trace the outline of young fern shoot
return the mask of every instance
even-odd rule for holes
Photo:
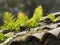
[[[13,26],[13,24],[15,20],[13,15],[9,12],[5,12],[3,18],[4,25],[1,27],[4,29],[11,29]]]
[[[52,21],[54,22],[55,18],[55,16],[51,14],[48,14],[48,18]]]
[[[23,27],[26,23],[28,19],[28,18],[25,13],[22,12],[18,12],[18,20],[17,18],[18,23],[19,23],[21,24],[19,25]]]
[[[37,7],[34,12],[33,17],[29,20],[27,22],[27,26],[30,27],[35,27],[39,24],[37,23],[40,22],[41,17],[42,19],[43,14],[43,10],[41,6],[41,5]]]

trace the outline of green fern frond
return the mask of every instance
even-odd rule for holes
[[[24,26],[26,23],[28,19],[28,18],[25,13],[21,12],[18,12],[18,19],[17,19],[20,24],[20,26]]]
[[[41,6],[41,5],[37,7],[34,12],[33,17],[29,20],[27,22],[27,26],[30,27],[35,27],[39,24],[37,23],[40,22],[41,17],[42,19],[43,14],[43,10]]]
[[[52,21],[56,20],[55,19],[55,16],[51,14],[48,14],[48,18]]]

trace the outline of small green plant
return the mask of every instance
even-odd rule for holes
[[[48,14],[48,18],[52,21],[56,20],[55,19],[55,16],[51,14]]]
[[[35,10],[32,18],[30,19],[29,20],[25,13],[21,12],[18,12],[17,20],[15,17],[14,19],[14,16],[9,12],[5,12],[3,18],[4,25],[0,28],[4,29],[8,29],[10,31],[15,31],[13,30],[17,31],[20,30],[20,27],[25,27],[23,26],[28,27],[36,27],[40,21],[41,17],[42,19],[43,13],[42,14],[43,10],[41,6],[42,5],[38,6]]]
[[[4,41],[8,38],[4,36],[3,33],[0,32],[0,43],[4,42]]]
[[[17,30],[15,31],[19,30],[19,25],[17,25],[17,21],[15,21],[15,19],[13,15],[9,12],[5,12],[3,18],[4,24],[1,28],[5,30],[6,29],[8,29],[10,31]]]
[[[28,18],[24,13],[20,12],[18,12],[17,20],[15,17],[14,19],[14,16],[9,12],[5,12],[3,17],[4,25],[0,27],[5,30],[6,29],[8,29],[10,31],[16,31],[20,30],[20,26],[22,26],[23,27],[26,23],[28,19]]]
[[[9,12],[5,12],[3,17],[4,25],[1,27],[4,29],[12,30],[11,29],[13,26],[13,24],[15,20],[14,21],[14,16]]]
[[[14,16],[11,16],[13,15],[9,12],[5,12],[3,18],[4,25],[2,26],[4,30],[5,29],[11,29],[11,28],[13,25],[14,20]]]
[[[18,17],[17,21],[21,24],[19,25],[23,27],[26,23],[28,19],[28,18],[25,13],[21,12],[18,12]]]
[[[40,22],[41,17],[42,19],[43,13],[42,12],[43,10],[41,6],[41,5],[37,7],[34,12],[33,17],[29,20],[27,22],[27,26],[30,27],[35,27],[39,24],[37,23]]]
[[[12,29],[19,30],[20,30],[20,26],[24,27],[28,19],[28,17],[22,12],[18,12],[17,20],[14,22],[14,25]]]

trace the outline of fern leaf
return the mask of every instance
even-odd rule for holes
[[[39,24],[37,23],[40,22],[41,17],[42,19],[43,13],[42,14],[43,10],[41,6],[42,5],[38,6],[35,10],[32,18],[31,19],[27,21],[27,26],[30,27],[35,27]]]

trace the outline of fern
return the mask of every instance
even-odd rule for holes
[[[4,41],[8,38],[4,36],[3,33],[0,32],[0,43],[4,42]]]
[[[37,7],[34,12],[33,17],[29,20],[27,22],[27,26],[30,27],[35,27],[39,24],[37,23],[40,22],[41,17],[42,19],[43,13],[42,12],[43,10],[41,6],[41,5]]]
[[[20,30],[20,26],[25,27],[23,26],[30,27],[35,27],[39,24],[37,23],[40,22],[40,18],[41,19],[43,15],[42,11],[43,11],[41,6],[38,6],[35,10],[32,18],[28,20],[28,18],[25,13],[21,12],[18,12],[18,15],[16,20],[13,15],[9,12],[5,12],[3,17],[4,25],[1,27],[4,29],[8,29],[10,31],[16,30],[16,31]]]
[[[13,23],[15,24],[11,24],[13,25],[12,30],[18,30],[16,31],[20,30],[20,26],[24,27],[24,26],[26,23],[28,19],[28,17],[22,12],[18,12],[17,20]]]
[[[18,15],[16,20],[13,15],[9,12],[5,12],[3,17],[4,25],[3,24],[2,29],[9,29],[7,30],[12,31],[16,30],[16,31],[20,30],[20,26],[22,26],[23,27],[26,23],[28,19],[28,18],[24,13],[20,12],[18,12]]]
[[[24,26],[26,23],[28,19],[28,17],[26,16],[27,15],[22,12],[18,12],[18,19],[17,20],[20,24],[20,26]]]
[[[14,20],[14,16],[10,13],[9,12],[5,12],[3,18],[4,24],[3,28],[4,26],[4,29],[11,29],[13,25]]]
[[[56,20],[55,19],[55,16],[51,14],[48,14],[48,18],[52,21]]]
[[[19,28],[17,24],[16,23],[14,16],[9,12],[5,12],[3,18],[4,24],[1,28],[5,30],[6,29],[10,30],[8,31],[18,30]],[[17,25],[17,26],[16,27],[16,25]]]
[[[35,10],[32,18],[37,22],[39,22],[43,15],[43,10],[41,6],[42,5],[38,6]]]

